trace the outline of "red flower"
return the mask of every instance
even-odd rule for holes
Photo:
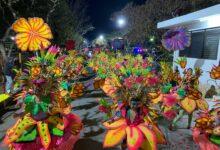
[[[143,68],[145,68],[149,65],[148,64],[145,60],[142,65]]]
[[[148,84],[151,85],[156,85],[158,82],[158,78],[156,77],[149,77],[148,80]]]
[[[98,108],[101,112],[106,113],[108,112],[107,108],[103,106],[99,106],[99,108]]]
[[[135,82],[138,83],[142,83],[143,79],[143,77],[136,77],[136,78]]]
[[[66,40],[65,46],[67,50],[74,50],[75,48],[75,41],[73,40],[68,40],[67,42]]]
[[[164,105],[165,105],[169,107],[171,107],[177,103],[177,101],[176,96],[175,96],[172,94],[166,94],[164,97],[163,101]]]
[[[169,110],[165,112],[164,111],[163,115],[166,119],[171,120],[173,120],[176,116],[177,114],[175,110]]]
[[[131,88],[133,83],[130,77],[128,79],[127,77],[124,81],[124,85],[128,88]]]
[[[117,63],[115,66],[116,69],[119,69],[123,66],[119,63]]]

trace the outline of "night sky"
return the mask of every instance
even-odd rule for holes
[[[139,4],[144,2],[146,0],[89,0],[89,6],[88,15],[90,16],[91,20],[92,23],[95,28],[93,31],[89,32],[86,36],[89,40],[92,40],[101,34],[111,33],[116,27],[115,23],[110,20],[111,14],[117,11],[119,11],[128,3],[133,1],[134,3]]]

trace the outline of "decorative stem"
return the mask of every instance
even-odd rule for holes
[[[192,114],[188,114],[188,124],[187,128],[190,129],[191,128],[191,124],[193,116],[193,112]]]
[[[176,116],[178,117],[175,117],[172,123],[172,125],[173,127],[177,125],[175,124],[182,118],[184,114],[184,110],[182,109],[178,112],[180,113]]]

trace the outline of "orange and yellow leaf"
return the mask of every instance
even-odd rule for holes
[[[109,147],[113,147],[119,144],[124,139],[126,135],[125,128],[127,126],[122,126],[124,127],[121,127],[117,129],[112,130],[108,130],[106,134],[104,139],[103,146],[105,148]]]
[[[126,126],[127,141],[127,145],[129,149],[130,150],[137,150],[141,145],[143,141],[143,135],[141,131],[139,130],[140,129],[134,126],[128,126],[127,128]]]
[[[153,125],[152,128],[153,131],[156,136],[157,140],[157,144],[166,144],[165,136],[164,135],[157,125]]]
[[[63,119],[60,118],[56,116],[50,116],[47,120],[47,122],[53,125],[57,128],[61,130],[64,130],[64,124]]]
[[[187,97],[185,99],[180,102],[181,103],[181,107],[188,113],[190,114],[193,113],[193,112],[196,108],[196,104],[195,100],[191,99]]]
[[[49,131],[48,124],[41,121],[40,120],[37,124],[38,131],[41,141],[41,143],[44,147],[46,150],[49,146],[51,141],[51,139]]]
[[[157,142],[156,135],[152,132],[154,131],[152,131],[145,126],[141,124],[139,125],[138,126],[138,127],[142,132],[144,134],[146,138],[146,142],[144,148],[147,150],[156,150],[157,148]],[[148,147],[145,147],[146,146]]]
[[[151,99],[152,103],[156,104],[162,101],[163,97],[163,94],[160,94],[157,98]]]
[[[36,121],[31,118],[29,114],[27,114],[22,120],[18,120],[16,124],[10,129],[9,130],[6,134],[6,136],[4,140],[5,143],[8,144],[9,144],[17,140],[24,132],[26,130],[35,124],[36,124]]]
[[[104,122],[103,125],[104,126],[108,129],[115,129],[120,127],[126,125],[126,120],[122,118],[113,122]]]
[[[209,109],[207,108],[209,107],[207,102],[204,100],[196,100],[197,107],[201,110],[205,111]]]

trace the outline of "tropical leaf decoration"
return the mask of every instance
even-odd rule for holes
[[[9,94],[0,94],[0,103],[5,101],[11,96]]]
[[[23,18],[18,19],[12,26],[12,29],[17,33],[15,41],[19,49],[23,51],[34,51],[41,50],[35,53],[38,56],[31,57],[25,64],[25,69],[17,71],[15,79],[16,84],[20,87],[21,91],[12,98],[20,101],[25,111],[24,117],[20,118],[13,127],[9,128],[4,139],[5,143],[13,147],[18,144],[31,144],[35,142],[40,147],[44,149],[52,149],[57,146],[51,144],[52,139],[58,140],[63,138],[66,135],[70,137],[75,136],[76,138],[82,128],[79,117],[74,117],[67,119],[70,116],[74,116],[71,112],[72,108],[70,103],[73,99],[73,95],[82,96],[84,89],[84,85],[78,81],[83,77],[83,70],[85,69],[86,63],[84,57],[78,53],[74,53],[68,52],[65,54],[60,53],[60,48],[55,45],[50,46],[51,44],[49,40],[52,39],[52,34],[48,25],[40,18],[34,18],[27,19]],[[9,98],[9,95],[2,95],[0,97],[0,102],[2,102]],[[62,144],[63,141],[57,141],[58,145]],[[41,144],[37,142],[40,138]],[[60,138],[58,138],[54,136],[59,136]]]
[[[213,66],[211,70],[210,75],[211,78],[216,80],[220,80],[220,65],[218,66]]]
[[[154,132],[155,131],[150,130],[146,125],[142,124],[135,126],[131,126],[127,125],[126,120],[122,119],[120,119],[111,123],[105,121],[103,125],[108,129],[108,130],[105,137],[104,142],[103,144],[105,148],[115,146],[122,142],[126,137],[127,139],[127,144],[129,149],[137,149],[141,147],[145,149],[157,149],[157,138]],[[160,137],[160,142],[164,142],[165,140],[163,135],[161,131],[160,133],[158,129],[155,125],[156,132],[162,135]],[[114,140],[111,139],[115,138],[114,139]]]
[[[17,142],[30,142],[35,140],[37,136],[37,131],[35,127],[33,128],[31,128],[23,133],[16,141]]]
[[[187,58],[185,57],[180,57],[174,62],[179,65],[181,65],[179,66],[183,69],[186,67],[187,63]]]
[[[105,80],[103,79],[98,79],[94,81],[93,85],[94,89],[100,89],[104,84]]]
[[[187,96],[180,102],[181,106],[185,111],[186,109],[186,112],[190,114],[193,113],[196,108],[201,110],[203,111],[207,111],[208,109],[208,102],[207,104],[206,100],[203,99],[201,93],[197,90],[193,89],[195,90],[191,90],[188,95],[189,96]]]
[[[100,103],[99,110],[107,115],[104,117],[107,121],[103,124],[107,130],[107,132],[103,144],[104,147],[112,147],[126,141],[128,149],[134,149],[143,148],[144,142],[145,144],[144,149],[156,149],[157,145],[159,143],[164,144],[166,143],[165,137],[156,124],[152,121],[158,117],[158,113],[154,106],[155,104],[159,104],[164,98],[164,94],[159,90],[163,88],[159,86],[160,80],[154,71],[153,62],[153,58],[148,58],[144,60],[141,56],[124,55],[120,55],[120,57],[114,57],[110,55],[106,56],[106,54],[101,53],[94,57],[91,61],[91,65],[97,72],[99,78],[103,79],[104,83],[101,87],[105,94],[114,100],[111,102],[102,99],[98,102]],[[168,93],[171,89],[173,85],[168,85],[164,84],[168,90],[164,93]],[[155,99],[158,98],[157,102],[153,103],[153,99]],[[154,131],[152,131],[152,126],[154,126]],[[137,112],[137,109],[140,110],[140,113]],[[159,142],[157,144],[157,137]]]
[[[78,83],[78,84],[73,85],[72,89],[70,93],[71,98],[75,99],[76,98],[82,96],[84,93],[84,85],[82,83]]]
[[[213,114],[213,110],[211,110],[204,112],[200,112],[199,116],[198,117],[195,122],[196,122],[194,127],[193,130],[193,138],[196,144],[197,143],[201,149],[204,146],[215,150],[219,149],[220,141],[220,128],[218,124],[216,123],[216,119],[218,119],[216,115],[217,114]],[[201,137],[202,135],[202,139]]]
[[[12,128],[7,131],[6,136],[4,140],[5,143],[9,144],[15,141],[22,135],[24,131],[28,129],[37,123],[37,122],[30,117],[30,114],[28,114],[22,119],[17,121],[17,122]]]
[[[55,116],[51,116],[47,119],[46,123],[47,122],[52,125],[58,129],[63,131],[64,129],[64,122],[62,118]]]
[[[51,139],[50,134],[48,126],[48,124],[40,121],[37,123],[37,126],[38,130],[42,145],[43,145],[46,150],[49,146],[51,141]]]

